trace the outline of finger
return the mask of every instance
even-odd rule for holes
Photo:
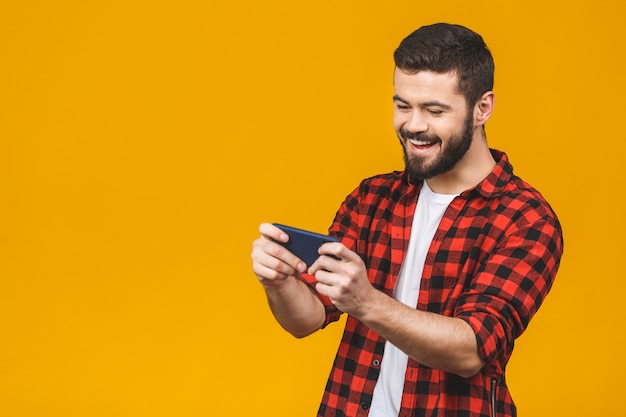
[[[309,274],[314,275],[319,271],[323,271],[336,272],[338,269],[338,263],[341,261],[332,255],[328,256],[329,255],[321,255],[311,266],[308,271]]]
[[[306,264],[285,248],[271,239],[262,237],[254,241],[252,255],[254,259],[268,267],[277,271],[280,272],[292,275],[306,271]]]
[[[321,270],[316,271],[314,275],[317,282],[330,287],[337,285],[337,277],[335,273],[329,271],[324,269],[319,269]]]
[[[260,231],[265,242],[270,242],[273,244],[269,246],[268,245],[267,250],[271,255],[280,259],[301,273],[306,271],[307,266],[304,262],[283,246],[275,243],[276,242],[285,243],[289,241],[289,236],[283,230],[272,224],[268,223],[262,223],[259,228]]]
[[[327,284],[318,281],[315,285],[315,288],[316,292],[331,299],[332,302],[333,298],[333,287]]]
[[[294,275],[306,271],[306,265],[287,250],[278,244],[269,240],[259,239],[254,246],[252,254],[253,263],[258,264],[282,274],[289,275]]]
[[[318,252],[322,255],[332,256],[346,262],[352,261],[360,257],[340,242],[331,242],[323,244],[320,248]]]
[[[257,277],[259,281],[263,283],[268,282],[275,282],[284,280],[288,278],[291,274],[280,272],[274,269],[268,267],[262,264],[253,264],[253,271]]]
[[[260,233],[265,237],[276,241],[285,242],[289,241],[289,236],[282,230],[274,225],[269,223],[262,223],[259,228]]]
[[[323,271],[319,271],[316,276],[317,281],[315,284],[315,291],[324,296],[328,297],[335,306],[337,306],[338,296],[340,290],[332,278],[331,274]],[[321,275],[318,280],[317,275]]]

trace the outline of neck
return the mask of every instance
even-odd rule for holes
[[[441,194],[459,194],[466,190],[474,187],[487,177],[495,167],[496,163],[492,156],[486,141],[482,128],[479,132],[475,132],[474,138],[470,147],[465,155],[452,170],[440,175],[427,180],[429,186],[433,192]]]

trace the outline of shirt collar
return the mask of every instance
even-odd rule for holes
[[[463,196],[468,196],[472,193],[477,193],[486,198],[492,198],[502,193],[504,189],[510,181],[513,175],[513,167],[510,163],[506,154],[498,150],[490,149],[492,155],[496,163],[496,165],[489,175],[474,187],[462,193]]]

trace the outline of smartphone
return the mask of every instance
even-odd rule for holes
[[[284,231],[289,237],[289,242],[277,242],[301,259],[307,266],[311,266],[319,256],[318,250],[321,245],[328,242],[339,242],[339,240],[333,237],[280,224],[274,223],[274,225]]]

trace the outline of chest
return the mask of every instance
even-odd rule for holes
[[[478,274],[481,266],[501,239],[505,229],[501,227],[495,228],[493,224],[503,224],[511,220],[502,218],[496,201],[471,201],[461,198],[456,198],[450,204],[444,213],[433,234],[425,236],[427,249],[422,271],[418,269],[420,276],[414,277],[420,284],[419,308],[442,313],[452,308],[459,295],[471,284],[472,278]],[[357,244],[357,252],[364,258],[368,268],[370,281],[380,290],[392,296],[403,263],[408,259],[414,242],[409,246],[416,204],[400,200],[396,203],[380,204],[361,217],[359,223],[359,240]],[[414,234],[419,239],[419,230],[413,230]]]

